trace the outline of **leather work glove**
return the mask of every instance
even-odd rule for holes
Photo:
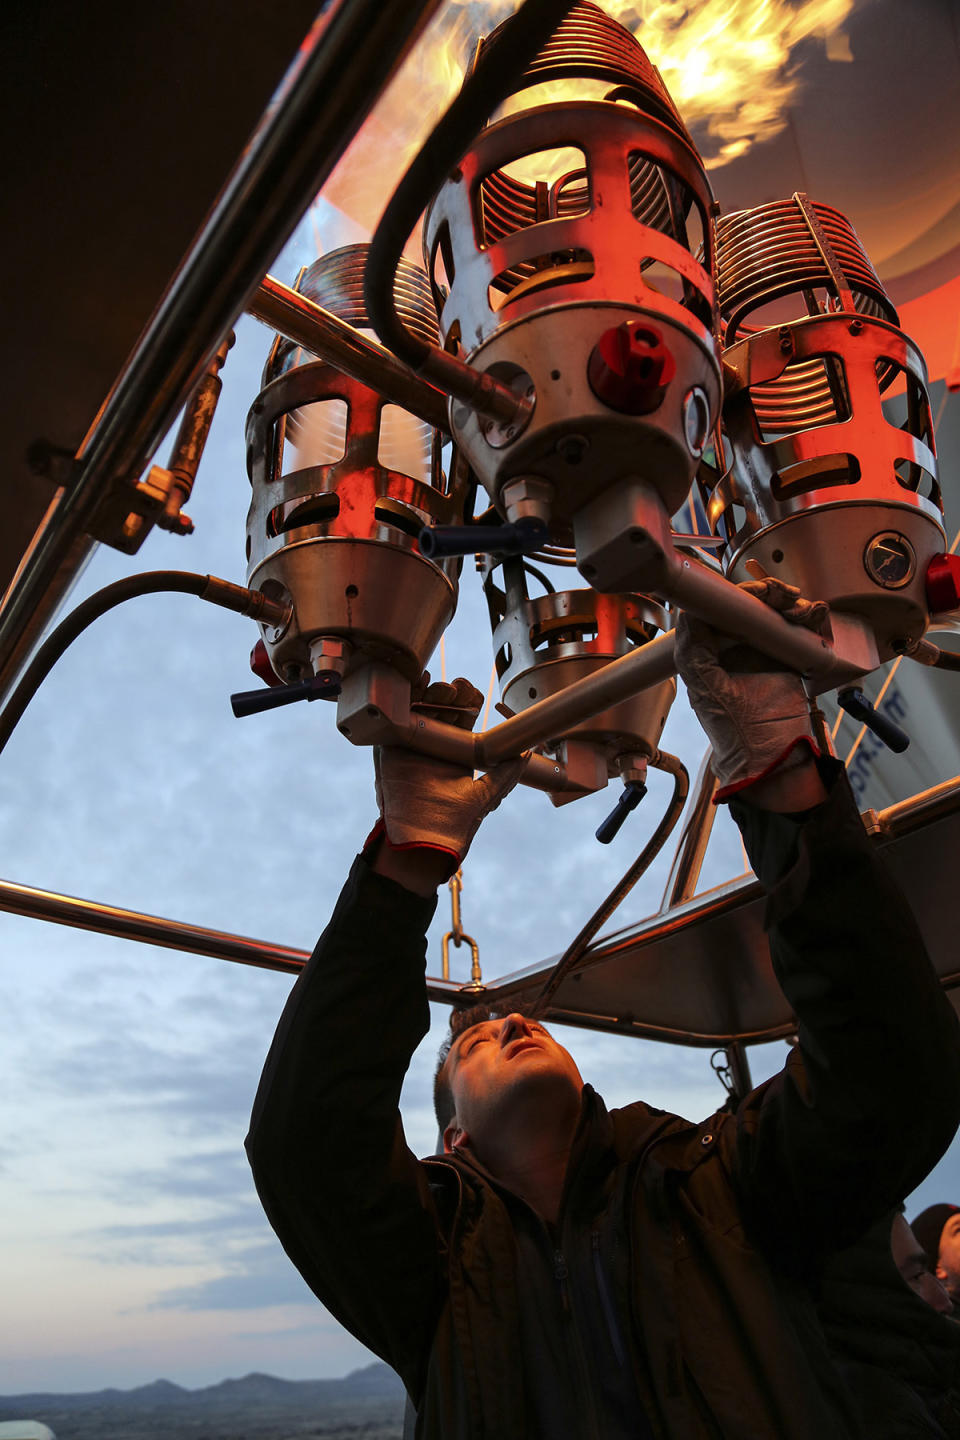
[[[691,704],[713,748],[712,766],[720,784],[716,799],[717,803],[769,775],[791,755],[808,747],[814,756],[821,755],[813,733],[806,694],[799,673],[779,666],[777,661],[683,612],[676,626],[676,662]],[[825,602],[803,600],[798,589],[773,578],[743,583],[739,588],[758,597],[793,623],[818,631],[829,610]]]
[[[471,769],[396,745],[374,748],[376,796],[381,818],[365,845],[365,852],[381,834],[393,849],[431,848],[449,855],[451,876],[459,868],[483,819],[517,783],[529,760],[529,753],[499,765],[475,780]],[[412,711],[471,730],[482,706],[483,696],[469,681],[461,677],[451,684],[443,682],[430,683],[426,673],[417,688],[421,692],[411,707]]]

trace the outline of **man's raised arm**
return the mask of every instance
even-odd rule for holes
[[[722,798],[729,798],[755,872],[768,892],[766,921],[775,973],[797,1018],[799,1044],[782,1072],[747,1098],[738,1113],[735,1167],[746,1214],[755,1237],[783,1258],[848,1243],[919,1183],[947,1148],[960,1122],[960,1028],[929,961],[916,922],[863,826],[840,763],[819,757],[800,678],[727,641],[699,622],[682,620],[678,630],[678,664],[694,708],[713,744]],[[769,581],[754,589],[797,623],[819,624],[818,610],[779,582]]]
[[[406,1145],[398,1106],[402,1084],[411,1056],[430,1026],[424,979],[427,928],[434,912],[436,887],[456,870],[482,820],[520,776],[522,760],[477,780],[455,766],[394,748],[375,754],[380,820],[353,867],[333,915],[285,1006],[255,1098],[247,1149],[264,1210],[290,1258],[324,1304],[362,1342],[396,1368],[414,1395],[422,1382],[421,1367],[445,1292],[438,1223],[424,1170]],[[472,725],[482,698],[466,681],[429,687],[421,703],[426,710]]]

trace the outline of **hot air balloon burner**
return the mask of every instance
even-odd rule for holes
[[[647,643],[669,626],[664,607],[643,594],[602,594],[592,589],[556,589],[545,565],[519,556],[498,560],[488,556],[483,560],[483,582],[493,634],[494,653],[503,709],[514,714],[556,694],[605,665]],[[594,788],[602,788],[611,776],[634,779],[654,754],[676,692],[676,681],[671,677],[581,722],[551,741],[553,749],[568,762],[574,755],[581,772],[592,766],[595,774]],[[575,797],[562,793],[553,797],[556,804]]]
[[[898,326],[898,316],[847,218],[796,193],[791,199],[723,217],[716,223],[718,283],[724,330],[726,459],[704,485],[713,530],[724,537],[723,569],[736,582],[765,573],[799,586],[805,595],[828,600],[833,610],[858,617],[874,632],[881,660],[891,657],[895,640],[923,634],[928,618],[924,581],[929,560],[944,549],[942,510],[925,365],[920,351]]]
[[[499,512],[508,522],[531,514],[547,522],[553,543],[575,546],[580,571],[599,590],[627,589],[621,580],[637,568],[626,535],[637,503],[630,481],[641,476],[669,515],[683,503],[720,408],[720,370],[714,332],[713,242],[709,221],[712,198],[704,167],[655,68],[631,34],[590,3],[576,5],[526,74],[519,95],[530,102],[529,87],[545,87],[546,100],[494,121],[474,141],[429,207],[423,242],[446,347],[532,403],[524,418],[499,423],[454,400],[450,413],[455,437]],[[571,82],[579,99],[556,99],[558,89]]]
[[[293,605],[293,618],[285,628],[263,630],[272,675],[288,683],[323,672],[339,677],[366,661],[386,662],[411,680],[419,675],[456,608],[459,559],[428,560],[420,553],[416,538],[424,525],[462,521],[462,485],[450,487],[442,474],[435,432],[425,423],[277,335],[265,368],[262,388],[249,413],[246,430],[247,462],[253,493],[247,523],[248,584]],[[295,288],[358,329],[368,328],[362,285],[367,246],[358,245],[332,251],[302,271]],[[423,272],[404,260],[394,288],[398,307],[410,329],[435,342],[436,326],[432,296]]]

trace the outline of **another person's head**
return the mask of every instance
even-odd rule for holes
[[[960,1207],[945,1202],[928,1207],[911,1222],[911,1228],[927,1255],[930,1265],[938,1279],[942,1282],[954,1303],[960,1302]]]
[[[892,1256],[902,1278],[913,1292],[939,1313],[946,1314],[952,1310],[952,1300],[944,1286],[931,1269],[925,1251],[902,1213],[897,1213],[893,1221],[890,1238]]]
[[[500,1016],[479,1005],[451,1016],[451,1033],[440,1052],[434,1085],[435,1110],[445,1152],[470,1147],[481,1161],[489,1161],[505,1133],[535,1123],[562,1123],[579,1108],[583,1082],[572,1056],[539,1022],[516,1012]]]

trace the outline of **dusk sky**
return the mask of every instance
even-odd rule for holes
[[[291,1379],[341,1375],[372,1358],[319,1305],[287,1261],[261,1213],[241,1145],[260,1069],[292,980],[286,976],[4,915],[2,989],[5,1038],[0,1135],[4,1333],[0,1393],[128,1388],[162,1376],[191,1388],[258,1369]],[[353,857],[375,818],[371,756],[336,733],[334,706],[298,705],[238,721],[230,713],[229,694],[255,685],[246,661],[258,632],[253,623],[183,595],[137,599],[99,620],[67,653],[39,692],[0,759],[0,875],[9,880],[308,949],[324,924]],[[493,977],[560,952],[649,836],[665,807],[670,783],[654,774],[647,799],[611,847],[598,846],[592,832],[614,803],[617,788],[557,810],[539,793],[520,789],[487,821],[464,869],[463,924],[479,943],[484,972]],[[223,398],[189,509],[197,532],[182,540],[156,530],[133,560],[102,546],[96,553],[68,604],[125,575],[151,568],[189,569],[243,582],[247,483],[242,429],[271,339],[266,328],[244,317],[225,370]],[[725,1099],[705,1052],[564,1029],[559,1035],[611,1106],[640,1097],[694,1119],[708,1114]],[[446,675],[466,674],[484,691],[489,683],[492,647],[479,581],[466,563],[457,617],[445,640]],[[435,1140],[429,1083],[448,1012],[437,1007],[432,1030],[414,1060],[404,1092],[404,1119],[412,1149],[430,1154]],[[332,205],[319,204],[271,271],[287,284],[317,252],[367,236]],[[743,872],[740,839],[724,810],[717,824],[702,879],[705,888]],[[657,909],[673,849],[670,845],[615,918],[617,929]],[[696,771],[705,742],[681,695],[662,742]],[[958,1142],[908,1206],[908,1214],[935,1200],[960,1200],[960,1146]],[[787,1050],[779,1043],[750,1053],[755,1080],[779,1069]],[[450,924],[449,901],[442,891],[428,965],[438,974],[440,937]],[[466,951],[453,961],[468,975]]]
[[[256,1369],[293,1377],[341,1374],[367,1357],[312,1298],[279,1249],[260,1212],[242,1149],[249,1106],[290,978],[4,915],[6,1051],[0,1161],[5,1222],[1,1253],[6,1295],[16,1311],[0,1368],[0,1392],[131,1385],[163,1375],[189,1386]],[[371,757],[336,734],[333,706],[302,705],[238,721],[229,713],[229,693],[253,685],[246,659],[256,634],[253,624],[181,595],[135,600],[104,618],[73,646],[41,689],[2,757],[5,776],[0,833],[5,878],[310,949],[375,814]],[[669,787],[656,775],[642,809],[609,849],[596,844],[592,831],[616,798],[615,789],[557,811],[535,792],[518,791],[487,823],[464,870],[463,919],[490,976],[559,952],[630,861],[661,815]],[[197,533],[182,542],[156,531],[135,568],[183,567],[243,580],[243,528],[249,490],[243,463],[243,419],[257,390],[270,332],[245,319],[228,362],[223,399],[191,505]],[[563,1038],[612,1104],[639,1095],[691,1114],[709,1113],[724,1098],[706,1054],[570,1031]],[[479,581],[466,566],[460,608],[446,639],[448,674],[465,672],[486,690],[492,658]],[[440,1009],[407,1081],[405,1117],[412,1146],[423,1154],[435,1148],[429,1083],[447,1012]],[[129,559],[100,549],[70,603],[134,568]],[[660,901],[667,858],[629,900],[618,923],[642,917]],[[699,730],[678,703],[668,744],[696,761],[703,748]],[[711,861],[716,881],[743,869],[739,840],[727,833],[727,854]],[[433,931],[433,965],[451,913],[444,894]],[[290,279],[300,258],[276,270]]]

